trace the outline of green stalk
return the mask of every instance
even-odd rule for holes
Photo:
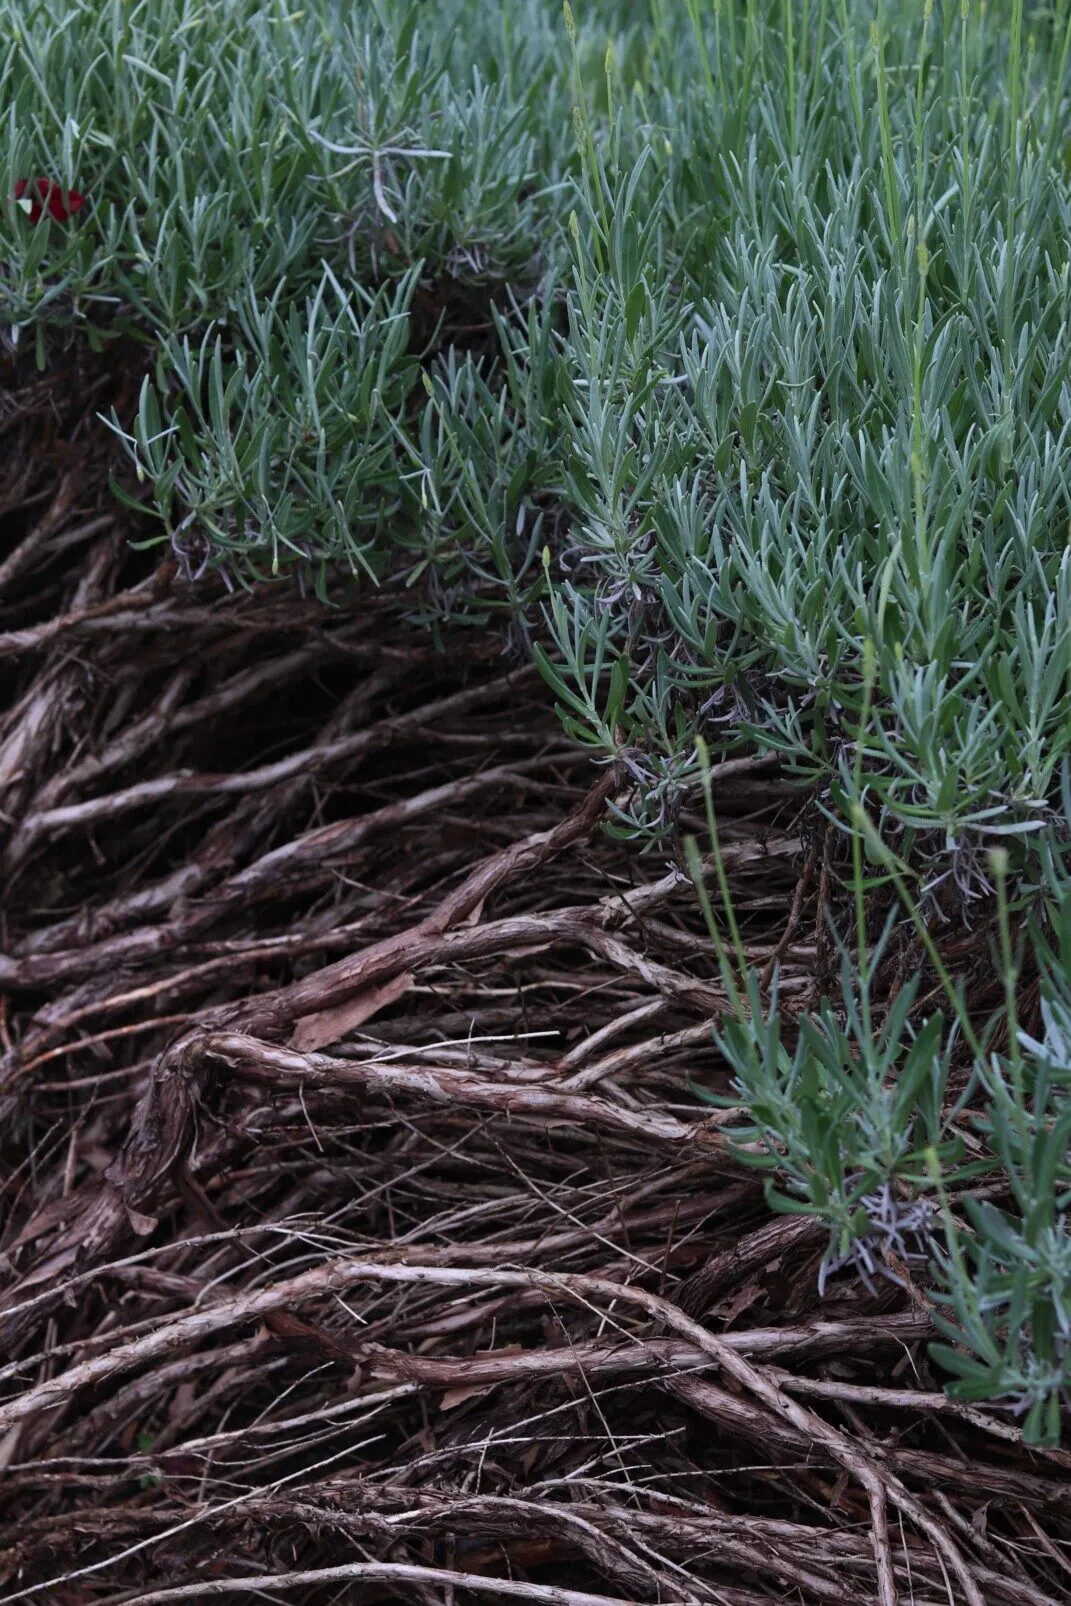
[[[828,23],[829,0],[820,0],[820,4],[817,25],[813,37],[813,47],[809,52],[809,64],[807,102],[804,112],[805,123],[811,110],[821,96],[821,78]],[[803,25],[803,35],[805,40],[811,42],[809,0],[806,0]]]
[[[933,0],[925,0],[923,16],[923,28],[917,72],[915,119],[916,159],[916,188],[914,208],[916,239],[921,242],[923,223],[922,210],[925,166],[924,161],[924,84],[929,26],[932,16]]]
[[[851,809],[853,824],[862,832],[872,853],[886,871],[924,946],[956,1017],[964,1038],[976,1061],[983,1063],[984,1050],[949,971],[913,897],[907,884],[907,876],[912,874],[881,838],[859,801],[854,800]]]
[[[1019,1030],[1017,996],[1019,966],[1015,959],[1010,926],[1007,880],[1008,872],[1008,855],[1005,849],[991,851],[990,858],[996,880],[998,920],[1008,1038],[1008,1060],[1011,1071],[1013,1098],[1013,1116],[1025,1149],[1029,1150],[1031,1138],[1031,1116],[1027,1108]],[[993,1079],[995,1084],[994,1097],[1000,1097],[1004,1092],[1002,1079],[997,1073]]]
[[[794,0],[783,0],[782,10],[786,56],[788,100],[788,112],[790,145],[794,156],[797,150],[796,102],[794,27]]]
[[[514,83],[513,50],[511,21],[512,15],[511,7],[507,5],[502,7],[501,16],[505,70],[505,81],[509,96],[512,100],[515,94]]]
[[[687,10],[699,56],[700,66],[709,96],[713,102],[715,91],[715,83],[699,10],[699,0],[685,0]],[[718,47],[718,40],[720,32],[719,5],[715,4],[716,54],[720,54]]]
[[[735,71],[736,55],[735,27],[732,28],[731,46],[734,63],[734,85],[736,93],[738,110],[737,123],[737,149],[742,152],[746,133],[749,90],[753,68],[760,47],[759,42],[758,0],[747,0],[742,72],[739,82],[736,82]],[[734,7],[730,5],[728,9],[731,26]]]
[[[903,250],[903,226],[893,148],[889,110],[883,38],[880,23],[882,12],[879,7],[879,21],[871,24],[870,36],[875,59],[884,184],[889,231],[892,241],[894,258],[902,275],[905,269]]]
[[[573,60],[576,95],[573,114],[579,152],[587,173],[602,224],[603,236],[608,242],[611,232],[597,155],[588,112],[576,39],[576,27],[570,0],[563,0],[563,14]],[[601,274],[604,270],[602,243],[596,231],[594,246],[597,267]]]
[[[1067,14],[1063,21],[1063,35],[1060,55],[1054,83],[1050,84],[1050,108],[1049,123],[1045,149],[1044,164],[1047,168],[1051,163],[1058,125],[1058,120],[1066,78],[1069,53],[1071,49],[1071,5],[1067,5],[1067,0],[1062,0],[1061,15],[1066,7]]]
[[[712,845],[720,895],[741,982],[748,972],[748,962],[737,922],[720,847],[720,840],[712,796],[712,781],[709,751],[702,737],[696,736],[696,751],[700,766],[707,823]],[[733,1008],[741,1019],[746,1017],[741,990],[732,972],[720,933],[714,936],[716,928],[700,873],[697,879],[698,853],[692,838],[693,856],[690,863],[702,905],[706,899],[704,913],[719,955],[719,961]]]
[[[614,126],[614,101],[613,78],[615,63],[615,52],[612,39],[607,44],[604,60],[604,71],[606,83],[608,116],[608,126],[612,130]]]
[[[683,842],[685,857],[708,932],[718,957],[719,967],[733,1013],[742,1024],[748,1021],[748,1013],[730,961],[728,951],[714,915],[710,898],[704,881],[701,856],[695,838],[689,834]]]
[[[862,137],[863,125],[863,115],[852,29],[849,23],[847,7],[847,0],[838,0],[841,27],[847,59],[848,74],[852,108],[858,135]]]
[[[713,0],[715,58],[718,76],[718,85],[720,89],[723,121],[727,121],[726,104],[726,76],[722,45],[721,28],[721,0]],[[735,61],[732,68],[735,74]]]
[[[1009,60],[1010,100],[1010,121],[1008,155],[1008,179],[1006,221],[1005,225],[1007,257],[1004,288],[1004,365],[1006,382],[1011,372],[1013,357],[1012,349],[1014,316],[1015,264],[1014,240],[1018,205],[1019,173],[1019,134],[1023,0],[1013,0]]]
[[[926,285],[930,254],[923,238],[923,198],[925,179],[924,152],[924,81],[929,25],[932,15],[932,0],[925,0],[922,35],[917,74],[915,117],[916,162],[914,210],[913,214],[919,284],[915,334],[912,353],[912,479],[914,504],[916,561],[920,580],[921,601],[927,628],[927,648],[929,644],[933,602],[931,579],[931,560],[926,523],[926,484],[928,469],[922,407],[922,368],[925,333]]]
[[[857,939],[857,961],[859,973],[859,994],[864,1032],[867,1040],[873,1039],[870,1002],[870,966],[866,930],[866,912],[862,834],[857,825],[852,834],[853,889]],[[853,760],[853,804],[865,816],[863,805],[865,740],[877,675],[875,646],[869,636],[863,643],[863,696]],[[819,917],[825,919],[825,910],[820,910]]]
[[[731,0],[726,9],[728,28],[728,40],[732,71],[733,90],[739,92],[736,80],[738,62],[736,28],[736,4]],[[747,0],[746,38],[750,36],[752,25],[752,8],[753,0]],[[717,16],[720,12],[723,0],[715,0],[715,10]],[[745,39],[745,55],[747,48]]]
[[[922,405],[922,366],[925,335],[926,285],[930,253],[920,237],[917,242],[917,256],[919,283],[915,335],[912,352],[913,395],[912,402],[912,472],[915,525],[915,554],[923,615],[926,621],[928,638],[933,607],[938,600],[934,598],[931,577],[932,566],[926,517],[926,484],[928,469]],[[931,645],[927,639],[927,651]]]
[[[969,10],[969,0],[961,0],[960,14],[961,18],[960,43],[961,66],[960,70],[961,132],[961,212],[964,246],[964,267],[967,259],[966,244],[970,236],[971,187],[969,138],[970,100],[968,85],[967,32]]]

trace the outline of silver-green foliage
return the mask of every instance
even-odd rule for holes
[[[918,1019],[916,986],[907,985],[878,1026],[871,1022],[857,972],[845,961],[838,1000],[801,1019],[789,1049],[776,991],[764,1001],[753,976],[743,994],[749,1009],[727,1023],[717,1041],[733,1073],[732,1103],[746,1106],[747,1116],[729,1130],[744,1159],[771,1173],[768,1195],[775,1208],[815,1216],[831,1234],[819,1282],[848,1266],[869,1282],[878,1274],[897,1276],[896,1262],[912,1264],[934,1291],[937,1323],[947,1342],[932,1347],[933,1358],[955,1379],[948,1391],[957,1399],[1006,1401],[1024,1416],[1024,1430],[1030,1442],[1059,1442],[1061,1408],[1071,1408],[1071,1113],[1071,901],[1063,900],[1064,954],[1044,966],[1041,995],[1045,1032],[1041,1041],[1020,1030],[1003,1051],[993,1045],[1005,1013],[992,1022],[956,1099],[949,1097],[949,1065],[962,1042],[954,1021],[938,1011]],[[996,1198],[976,1197],[967,1184],[981,1180]],[[981,1157],[967,1162],[966,1138]]]
[[[856,740],[866,743],[866,783],[884,830],[932,858],[934,883],[952,875],[965,896],[986,888],[978,842],[1006,833],[1029,855],[1032,837],[1061,829],[1057,769],[1071,737],[1069,497],[1071,197],[1059,137],[1067,33],[1048,34],[1060,71],[1037,49],[1014,122],[1008,25],[956,16],[940,32],[913,6],[897,8],[892,50],[859,48],[853,81],[843,40],[830,31],[786,96],[782,45],[757,17],[752,103],[741,113],[728,66],[714,94],[679,100],[676,120],[631,163],[621,125],[589,159],[577,203],[567,329],[546,361],[554,365],[557,492],[569,515],[561,547],[560,605],[547,611],[563,664],[627,654],[631,670],[618,743],[643,748],[649,783],[637,791],[634,830],[648,826],[652,799],[695,772],[695,739],[755,742],[781,753],[802,776],[837,784],[851,774]],[[863,655],[869,641],[878,661],[878,719],[859,731]],[[883,115],[857,124],[851,84]],[[693,198],[698,152],[708,161],[709,193]],[[478,524],[465,535],[478,546],[494,533]],[[611,729],[596,706],[591,728]]]
[[[232,339],[210,329],[196,344],[174,335],[161,342],[157,367],[167,375],[167,417],[149,380],[143,385],[134,437],[139,474],[152,477],[157,505],[170,530],[172,547],[190,571],[229,559],[259,578],[279,573],[281,558],[302,560],[324,581],[331,562],[362,566],[371,576],[386,543],[382,534],[400,510],[395,438],[419,365],[407,355],[413,272],[373,296],[358,287],[348,295],[328,267],[306,305],[251,302],[236,309]],[[196,565],[190,559],[194,546],[202,555]]]
[[[456,0],[435,8],[432,28],[420,4],[341,6],[329,0],[291,6],[282,0],[81,0],[5,0],[0,7],[0,100],[7,124],[0,175],[0,319],[19,328],[42,318],[84,326],[125,324],[140,334],[181,335],[223,319],[252,295],[268,301],[282,288],[299,305],[320,279],[324,257],[354,282],[399,276],[418,259],[503,277],[531,260],[563,142],[552,135],[555,89],[548,77],[547,20],[535,4],[514,7],[510,27],[473,0]],[[13,198],[16,181],[39,174],[81,191],[90,203],[75,225],[29,225]],[[498,72],[505,38],[511,39],[509,74]]]

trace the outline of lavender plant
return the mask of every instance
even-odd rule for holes
[[[855,1273],[872,1289],[878,1276],[899,1280],[905,1266],[928,1287],[944,1342],[931,1345],[931,1357],[952,1380],[948,1392],[957,1399],[1004,1401],[1020,1414],[1029,1443],[1059,1443],[1062,1410],[1071,1405],[1071,1072],[1068,1061],[1071,1002],[1066,959],[1043,970],[1044,1041],[1017,1030],[1004,1053],[991,1047],[1004,1010],[983,1035],[961,1093],[950,1098],[948,1076],[960,1039],[955,1008],[917,1018],[917,988],[910,982],[880,1021],[869,1018],[868,999],[846,954],[837,1001],[801,1018],[792,1052],[783,1043],[776,988],[763,1000],[753,974],[740,998],[745,1007],[717,1037],[733,1075],[733,1091],[721,1103],[747,1106],[747,1117],[730,1130],[740,1158],[769,1172],[768,1199],[775,1209],[812,1215],[830,1229],[819,1277],[821,1290],[836,1274]],[[999,1201],[976,1197],[970,1187],[981,1178]],[[1064,930],[1071,920],[1071,894],[1060,905]]]

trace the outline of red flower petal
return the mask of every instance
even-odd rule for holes
[[[39,221],[46,207],[51,216],[58,222],[64,222],[85,204],[85,196],[74,190],[68,191],[65,203],[61,186],[54,181],[39,177],[33,182],[39,199],[31,198],[31,205],[28,215],[31,224]],[[22,200],[30,186],[29,179],[19,179],[14,186],[14,197],[16,201]]]

